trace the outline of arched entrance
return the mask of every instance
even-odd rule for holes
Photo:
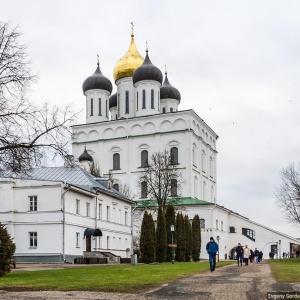
[[[102,231],[98,228],[86,228],[84,232],[84,237],[86,240],[86,252],[91,252],[91,237],[94,236],[94,237],[98,236],[102,236]]]

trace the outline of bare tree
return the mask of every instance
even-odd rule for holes
[[[287,220],[291,223],[293,223],[299,226],[300,224],[300,175],[299,171],[300,169],[300,165],[298,165],[298,170],[296,170],[294,164],[292,164],[286,168],[282,170],[281,175],[282,183],[277,189],[276,195],[277,203],[282,209],[284,215]]]
[[[172,197],[178,197],[184,183],[184,180],[181,172],[178,168],[176,164],[171,164],[170,154],[166,149],[166,151],[153,153],[151,157],[147,167],[145,167],[138,179],[137,183],[141,190],[141,199],[146,197],[157,201],[158,205],[162,207],[164,212],[166,208],[167,204],[167,198]]]
[[[44,157],[51,153],[54,155],[67,155],[67,147],[71,137],[71,132],[70,125],[76,115],[71,112],[70,106],[63,108],[51,107],[46,103],[39,107],[30,102],[26,97],[26,93],[31,84],[36,80],[36,76],[31,73],[30,63],[27,59],[26,46],[19,44],[20,33],[18,27],[11,29],[9,23],[0,23],[0,170],[11,170],[15,171],[27,169],[34,166],[38,166],[42,161]]]

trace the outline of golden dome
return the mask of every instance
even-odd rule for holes
[[[116,81],[121,78],[127,77],[131,77],[137,68],[141,66],[144,61],[144,59],[138,51],[135,44],[134,40],[134,36],[132,33],[131,38],[131,43],[127,52],[116,64],[113,72],[114,80]]]

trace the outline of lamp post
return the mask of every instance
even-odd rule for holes
[[[218,263],[219,261],[220,249],[219,244],[220,236],[217,236],[216,239],[217,239],[219,251],[218,252]]]
[[[173,236],[175,228],[174,225],[171,225],[171,229],[172,239],[172,264],[174,264],[174,236]]]
[[[279,243],[279,250],[278,248],[279,252],[279,257],[281,261],[281,241],[280,239],[278,245]]]

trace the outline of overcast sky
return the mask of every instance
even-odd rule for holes
[[[81,89],[84,79],[93,74],[96,68],[96,56],[99,52],[101,72],[113,82],[113,69],[116,63],[126,52],[130,43],[131,21],[135,23],[135,41],[140,53],[144,56],[147,39],[151,61],[163,71],[167,63],[169,82],[180,91],[182,98],[179,109],[193,109],[219,136],[217,143],[218,156],[217,161],[218,176],[217,191],[217,203],[237,212],[259,223],[295,237],[300,237],[299,229],[287,223],[275,203],[275,188],[280,182],[280,171],[291,163],[300,161],[299,137],[300,127],[299,113],[300,109],[299,95],[300,89],[300,1],[253,0],[235,1],[171,0],[167,1],[115,0],[106,1],[44,0],[0,0],[0,21],[5,22],[10,21],[12,27],[18,25],[23,33],[22,41],[27,44],[33,70],[39,74],[39,80],[32,88],[31,99],[36,102],[48,102],[59,105],[73,103],[75,111],[85,109],[85,98]],[[77,122],[84,123],[84,112]]]

